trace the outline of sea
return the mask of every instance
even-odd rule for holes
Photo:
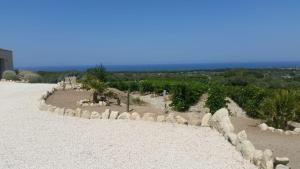
[[[291,68],[300,69],[300,61],[296,62],[266,62],[232,63],[195,63],[187,64],[147,64],[125,65],[102,65],[109,71],[115,72],[130,71],[130,72],[135,71],[139,71],[137,72],[144,71],[181,71],[204,70],[224,69],[233,68],[250,68],[254,69],[275,68]],[[66,66],[46,66],[24,67],[18,67],[16,68],[22,70],[43,71],[72,71],[70,70],[84,71],[92,67],[97,66],[97,64],[93,65],[88,65]]]

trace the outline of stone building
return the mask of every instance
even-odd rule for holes
[[[11,70],[15,69],[13,67],[13,59],[12,52],[11,50],[7,50],[3,49],[0,48],[0,75],[1,75],[3,71],[7,70]]]

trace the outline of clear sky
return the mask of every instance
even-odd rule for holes
[[[16,66],[35,66],[92,65],[100,63],[107,64],[145,64],[190,63],[239,62],[300,61],[300,0],[294,0],[180,0],[110,0],[104,1],[96,0],[0,0],[0,47],[14,50],[14,61]]]

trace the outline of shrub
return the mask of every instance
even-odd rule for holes
[[[296,120],[296,114],[299,113],[299,101],[295,93],[287,90],[280,90],[275,92],[272,96],[264,100],[260,107],[260,114],[262,118],[266,120],[267,124],[276,128],[287,129],[288,129],[288,121]]]
[[[226,93],[224,87],[218,84],[212,84],[208,91],[208,98],[206,102],[206,106],[209,108],[211,113],[215,113],[218,110],[226,106],[226,102],[225,97],[226,99]]]
[[[21,80],[24,80],[29,82],[30,83],[36,83],[41,81],[41,76],[38,74],[31,71],[19,71],[19,74],[18,75]]]
[[[18,78],[15,71],[7,70],[2,73],[2,78],[8,80],[18,80]]]
[[[140,93],[145,94],[143,93],[152,92],[154,91],[154,87],[152,83],[148,81],[140,81],[139,85],[139,89]]]

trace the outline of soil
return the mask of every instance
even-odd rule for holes
[[[296,169],[300,168],[300,136],[299,134],[295,135],[288,135],[276,133],[269,131],[262,131],[256,126],[261,123],[260,120],[257,120],[245,117],[232,117],[231,120],[235,128],[236,133],[242,130],[245,130],[247,134],[249,140],[255,145],[256,149],[264,150],[266,149],[270,149],[273,151],[274,157],[288,157],[290,160],[289,166]]]

